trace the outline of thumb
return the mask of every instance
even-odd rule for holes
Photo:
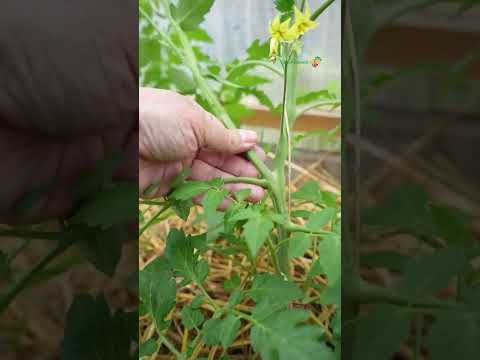
[[[201,147],[232,154],[236,154],[244,152],[253,148],[257,142],[257,134],[255,131],[242,129],[229,129],[225,128],[221,121],[214,117],[211,113],[205,112],[205,120],[202,124],[203,129],[200,132],[202,133],[201,140]]]

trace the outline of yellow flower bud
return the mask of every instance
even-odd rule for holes
[[[304,14],[295,6],[294,10],[295,12],[295,22],[293,26],[296,30],[296,31],[299,35],[303,35],[304,34],[311,29],[315,28],[318,24],[314,21],[310,20],[311,14],[310,8],[307,1],[307,4],[306,9]]]
[[[298,37],[296,29],[295,27],[290,28],[290,23],[291,19],[290,18],[281,23],[280,18],[278,15],[274,20],[269,26],[269,30],[273,38],[279,41],[292,41]]]

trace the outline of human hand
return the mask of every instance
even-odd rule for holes
[[[240,155],[251,149],[255,149],[260,156],[264,156],[263,151],[256,146],[257,135],[254,131],[244,130],[230,130],[225,128],[222,123],[211,114],[207,112],[191,99],[171,91],[146,88],[141,88],[139,96],[139,186],[141,195],[152,184],[158,184],[156,190],[147,197],[157,197],[166,195],[170,190],[170,184],[185,167],[191,167],[191,179],[204,181],[219,177],[226,177],[240,176],[257,177],[258,173],[253,164]],[[258,186],[243,184],[229,184],[224,186],[231,191],[237,191],[246,188],[252,189],[249,200],[255,202],[261,200],[264,195],[264,189]]]

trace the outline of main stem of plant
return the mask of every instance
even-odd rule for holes
[[[190,68],[195,82],[202,94],[213,110],[215,114],[224,124],[229,129],[236,129],[236,126],[219,100],[215,93],[214,93],[201,73],[195,54],[188,38],[177,22],[171,17],[168,1],[164,1],[164,7],[168,18],[174,30],[177,34],[185,57],[184,59],[186,66]],[[267,182],[267,188],[269,191],[276,211],[281,214],[287,214],[287,207],[285,197],[285,183],[284,170],[286,159],[282,151],[280,156],[277,157],[275,174],[271,172],[255,151],[252,150],[247,152],[247,156],[257,169],[261,175]],[[288,256],[288,247],[284,246],[279,249],[278,255],[274,252],[271,253],[274,263],[279,263],[279,270],[286,276],[290,275]],[[288,233],[279,225],[277,226],[278,238],[278,242],[288,237]],[[281,140],[283,150],[287,149],[286,145],[286,139]],[[286,136],[283,130],[281,137]],[[292,118],[295,116],[293,111]],[[282,157],[283,161],[279,162]]]

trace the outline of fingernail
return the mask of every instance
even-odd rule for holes
[[[247,145],[251,145],[249,146],[256,144],[257,140],[257,133],[254,131],[250,130],[240,129],[239,131],[241,140],[243,144]]]

